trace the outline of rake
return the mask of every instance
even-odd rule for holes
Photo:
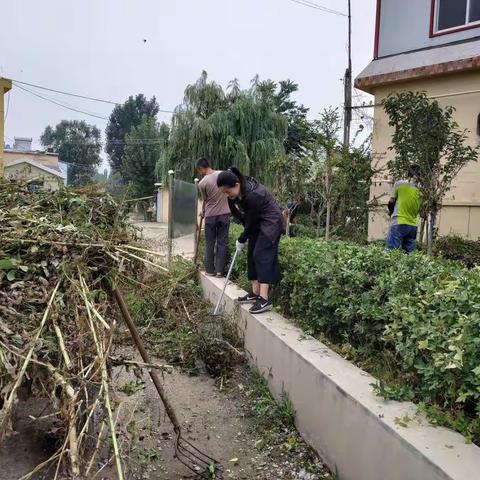
[[[173,407],[168,398],[161,382],[156,372],[150,369],[149,373],[152,380],[161,399],[168,417],[173,425],[176,436],[175,445],[175,456],[178,460],[182,464],[191,471],[199,478],[223,480],[223,468],[218,461],[204,453],[182,436],[181,427]],[[119,307],[136,346],[142,358],[145,363],[150,363],[149,355],[144,346],[137,329],[129,312],[126,305],[122,293],[117,287],[113,292],[116,301]]]

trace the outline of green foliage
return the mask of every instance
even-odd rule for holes
[[[286,238],[281,241],[280,251],[283,279],[274,292],[276,304],[306,331],[317,336],[323,335],[337,346],[348,345],[350,354],[361,366],[385,365],[385,358],[389,358],[388,383],[377,387],[378,392],[391,398],[412,399],[430,406],[437,405],[453,419],[465,418],[463,422],[451,420],[448,424],[479,442],[480,438],[480,322],[480,269],[467,270],[457,263],[440,259],[432,259],[420,253],[408,256],[400,252],[387,252],[383,246],[363,246],[339,242],[326,243],[318,240]],[[242,255],[236,274],[242,275],[246,266]],[[375,373],[381,372],[378,366]]]
[[[108,155],[112,171],[117,172],[122,170],[125,150],[125,143],[126,137],[134,127],[140,126],[145,116],[151,119],[155,119],[159,109],[158,104],[154,96],[149,101],[143,94],[139,94],[134,97],[130,96],[124,104],[115,106],[110,116],[106,131],[106,145],[105,149]],[[149,137],[145,137],[145,142],[149,143],[152,139]]]
[[[434,253],[448,259],[458,261],[468,268],[473,268],[478,265],[480,265],[480,241],[467,240],[457,236],[444,236],[436,238],[434,245]]]
[[[414,393],[409,385],[402,385],[396,386],[388,385],[384,382],[380,380],[376,383],[372,385],[374,391],[377,395],[386,399],[401,401],[412,401],[415,397]]]
[[[126,383],[118,388],[119,391],[129,396],[135,395],[135,394],[144,390],[145,389],[145,385],[143,381],[131,381],[127,383]]]
[[[120,172],[111,172],[106,183],[106,189],[109,194],[117,200],[120,200],[124,195],[127,189],[127,187],[124,182],[122,176]]]
[[[101,134],[98,128],[83,121],[73,120],[72,121],[62,120],[54,129],[48,125],[40,138],[41,144],[46,148],[50,148],[59,153],[59,160],[68,164],[68,184],[78,186],[85,185],[92,182],[96,174],[96,171],[101,162],[100,154],[101,148],[100,138]]]
[[[278,113],[284,116],[288,121],[288,126],[287,135],[284,141],[285,154],[296,159],[306,155],[310,144],[314,136],[312,125],[307,119],[308,108],[298,104],[290,97],[298,91],[298,85],[291,80],[281,81],[278,84],[271,80],[258,83],[258,93],[261,97],[262,103],[268,106]]]
[[[195,173],[194,160],[201,156],[206,156],[211,160],[214,168],[226,168],[234,163],[246,173],[258,176],[264,180],[270,177],[272,173],[268,167],[271,159],[284,154],[283,144],[287,133],[287,119],[263,103],[258,91],[258,85],[254,85],[250,90],[240,90],[237,82],[231,83],[227,94],[217,83],[208,81],[204,71],[196,83],[186,88],[184,102],[178,106],[172,121],[167,158],[162,158],[157,171],[165,173],[172,167],[180,178],[191,180]]]
[[[171,275],[153,274],[144,280],[144,284],[128,283],[122,289],[127,292],[125,300],[136,323],[145,329],[144,339],[156,356],[165,360],[168,364],[177,365],[192,373],[197,373],[203,369],[215,377],[226,375],[239,360],[238,351],[241,345],[236,325],[226,316],[212,318],[212,306],[202,298],[202,291],[195,280],[196,272],[189,262],[179,261],[174,264],[174,269]]]
[[[144,117],[141,124],[133,128],[126,137],[125,149],[122,170],[122,175],[124,180],[132,185],[131,194],[134,198],[143,197],[152,195],[154,189],[156,164],[162,153],[162,147],[159,127],[154,119],[149,117]]]
[[[342,155],[337,158],[333,174],[334,207],[333,212],[333,236],[361,243],[366,243],[368,231],[368,213],[377,206],[377,200],[370,200],[370,190],[374,176],[380,172],[378,165],[374,164],[370,153],[370,138],[365,143],[357,147],[353,147],[348,151],[342,151]]]
[[[436,100],[428,99],[425,92],[402,92],[390,95],[384,104],[385,110],[389,117],[389,125],[394,128],[391,150],[395,150],[395,158],[388,163],[388,167],[394,179],[408,178],[409,165],[416,163],[419,167],[419,173],[415,179],[420,187],[422,206],[422,218],[429,218],[430,225],[428,238],[429,254],[432,250],[433,235],[436,225],[437,215],[441,208],[443,198],[451,188],[453,180],[464,166],[478,158],[479,147],[467,146],[468,130],[461,130],[454,118],[455,109],[450,106],[442,108]]]
[[[270,427],[280,427],[293,428],[295,420],[295,411],[292,403],[286,394],[282,394],[281,401],[277,403],[270,392],[266,379],[256,370],[252,370],[250,377],[251,388],[248,392],[248,396],[251,401],[251,411],[258,420]]]

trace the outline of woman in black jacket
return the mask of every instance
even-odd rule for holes
[[[244,230],[236,242],[237,251],[240,252],[248,240],[248,277],[252,284],[252,292],[237,300],[241,303],[253,303],[250,313],[261,313],[270,309],[271,305],[269,298],[269,286],[278,283],[280,279],[280,269],[278,259],[278,251],[280,238],[285,229],[281,210],[273,196],[266,188],[253,178],[243,176],[237,168],[233,167],[220,173],[217,179],[217,185],[221,191],[227,195],[229,206],[233,216],[243,224]]]

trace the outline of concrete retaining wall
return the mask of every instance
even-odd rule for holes
[[[412,403],[386,402],[375,396],[370,385],[375,379],[344,359],[320,342],[310,337],[305,340],[301,331],[280,315],[271,312],[255,316],[248,313],[248,307],[235,305],[234,299],[245,293],[234,285],[228,285],[224,301],[224,311],[235,314],[240,328],[245,334],[245,347],[251,356],[252,361],[267,378],[272,392],[277,398],[285,391],[295,406],[297,430],[333,471],[337,468],[340,480],[480,480],[480,448],[466,444],[462,436],[446,429],[433,427],[416,415],[416,408]],[[216,301],[224,281],[201,275],[201,282],[205,295],[212,303]],[[413,420],[407,420],[407,427],[399,426],[397,422],[407,416]]]

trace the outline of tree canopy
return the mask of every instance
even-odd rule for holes
[[[479,147],[472,147],[467,144],[468,130],[461,130],[453,117],[455,109],[450,106],[442,108],[436,100],[428,99],[424,92],[410,92],[406,91],[389,96],[383,105],[389,117],[389,125],[394,128],[391,150],[395,152],[394,158],[387,164],[393,178],[407,178],[410,165],[414,164],[418,165],[418,173],[415,179],[419,185],[423,209],[422,216],[429,219],[429,228],[428,243],[430,253],[438,213],[445,195],[452,187],[452,182],[462,168],[470,162],[478,159]]]
[[[177,107],[173,119],[169,139],[168,155],[162,159],[163,164],[159,166],[158,171],[165,172],[172,168],[183,178],[192,179],[194,175],[194,162],[197,157],[205,156],[211,160],[215,168],[225,168],[234,164],[246,173],[266,178],[270,175],[269,162],[274,157],[285,154],[284,144],[287,134],[288,121],[283,115],[278,113],[263,100],[258,84],[254,83],[250,89],[241,90],[237,80],[231,81],[226,91],[217,83],[208,81],[207,75],[204,71],[196,83],[186,88],[183,103]]]
[[[156,121],[152,118],[145,116],[143,120],[139,126],[133,127],[129,134],[126,135],[125,153],[123,159],[122,175],[125,181],[131,184],[132,187],[131,194],[136,197],[151,196],[154,188],[155,174],[155,170],[157,162],[161,156],[162,150],[161,131]]]
[[[106,150],[111,168],[113,172],[122,171],[122,164],[124,156],[126,135],[129,134],[133,127],[139,126],[145,116],[149,118],[155,119],[159,111],[159,107],[155,97],[148,99],[142,94],[139,94],[134,97],[130,96],[124,104],[115,106],[110,116],[106,131]]]
[[[54,128],[47,126],[40,138],[41,144],[46,148],[50,148],[59,153],[59,160],[68,164],[68,183],[72,185],[84,185],[92,181],[101,162],[100,152],[101,150],[101,134],[98,128],[83,121],[73,120],[71,121],[63,120]]]
[[[298,103],[292,99],[292,95],[299,90],[298,84],[288,79],[284,81],[276,82],[269,80],[263,82],[259,82],[257,88],[261,96],[262,102],[270,107],[276,112],[284,116],[288,123],[287,135],[284,141],[285,154],[298,157],[306,155],[310,144],[313,139],[314,133],[312,129],[312,124],[308,121],[307,116],[309,109]]]

